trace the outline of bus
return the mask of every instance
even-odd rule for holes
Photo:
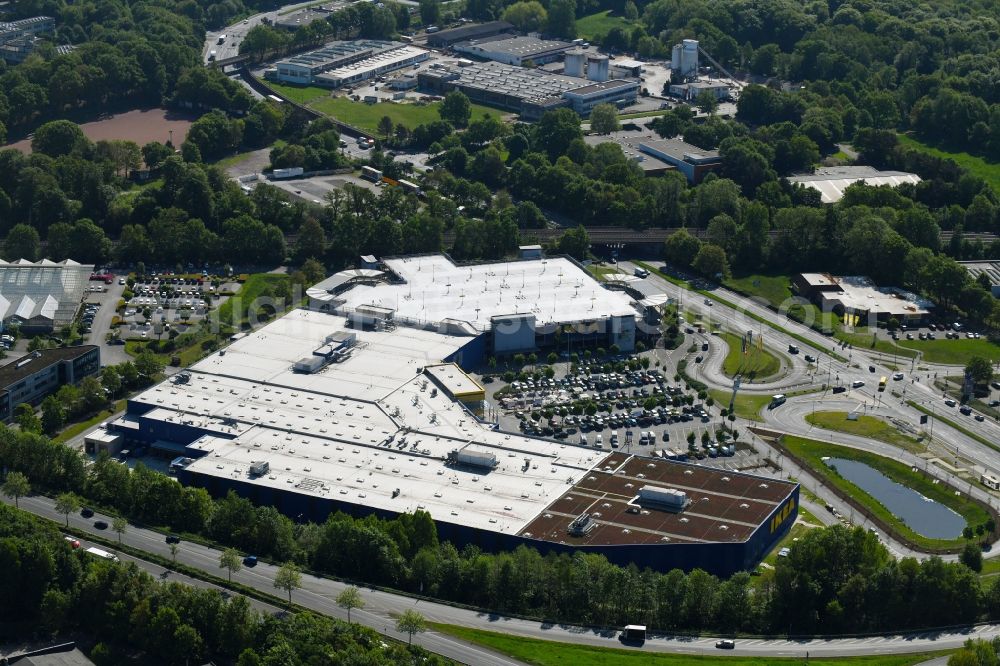
[[[888,380],[886,376],[882,376],[879,381],[879,384],[878,391],[883,392],[885,391],[887,383]]]
[[[772,399],[769,405],[769,408],[772,409],[785,403],[787,399],[784,394],[777,394],[772,396]]]
[[[1000,490],[1000,480],[995,475],[987,473],[981,474],[981,483],[985,486],[994,490]]]
[[[95,547],[88,547],[85,552],[96,557],[116,562],[120,561],[116,555]]]
[[[361,178],[377,183],[381,181],[383,175],[381,171],[369,166],[363,166],[361,170]]]

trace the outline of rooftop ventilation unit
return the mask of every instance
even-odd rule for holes
[[[568,527],[569,535],[581,537],[590,533],[596,526],[596,522],[594,521],[589,513],[584,513],[573,520]]]
[[[265,475],[269,472],[269,463],[266,461],[255,461],[257,462],[252,462],[249,468],[249,475],[252,477],[257,477]]]
[[[483,468],[492,470],[498,466],[498,460],[492,452],[472,450],[467,446],[460,449],[454,450],[449,453],[447,457],[447,462],[454,465]]]

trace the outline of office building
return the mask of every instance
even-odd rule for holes
[[[670,164],[683,173],[690,183],[695,184],[700,183],[707,173],[721,168],[722,162],[721,157],[717,150],[705,150],[678,139],[650,139],[639,142],[639,151]]]
[[[38,405],[49,395],[56,392],[62,385],[78,383],[87,376],[96,375],[100,368],[100,349],[96,344],[38,350],[0,367],[0,421],[6,422],[10,420],[17,406],[23,403]]]

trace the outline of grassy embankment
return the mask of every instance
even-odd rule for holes
[[[859,415],[857,420],[847,420],[848,413],[837,411],[819,411],[806,416],[806,421],[812,425],[824,429],[873,439],[893,445],[914,453],[919,453],[926,450],[926,445],[922,442],[923,438],[917,438],[906,435],[880,418],[867,415]]]
[[[989,162],[982,158],[962,151],[949,151],[920,141],[909,135],[898,135],[900,144],[940,158],[951,159],[971,174],[980,177],[989,183],[995,190],[1000,191],[1000,164]]]
[[[582,17],[576,20],[576,30],[578,37],[588,41],[600,41],[613,29],[617,27],[627,30],[631,29],[632,23],[620,15],[612,15],[611,11],[607,10]]]
[[[534,666],[553,666],[570,664],[578,666],[701,666],[720,663],[735,666],[789,666],[803,663],[803,659],[770,657],[743,657],[716,655],[701,656],[599,647],[542,640],[501,633],[436,623],[430,623],[432,629],[488,648]],[[947,653],[946,652],[916,654],[834,658],[809,658],[810,666],[910,666]]]
[[[762,380],[776,375],[781,370],[781,360],[774,354],[765,348],[760,350],[753,343],[747,353],[743,354],[740,336],[727,332],[723,332],[718,335],[725,341],[728,347],[728,352],[722,366],[724,374],[731,377],[741,375],[751,380]]]
[[[971,527],[985,523],[990,517],[985,507],[962,495],[956,495],[949,487],[933,483],[931,479],[901,462],[861,450],[805,438],[786,435],[781,438],[780,444],[801,461],[817,476],[826,483],[841,490],[891,529],[912,543],[929,551],[951,550],[962,547],[965,542],[961,537],[953,539],[934,539],[918,534],[889,511],[876,499],[842,476],[822,461],[822,457],[832,457],[856,461],[870,466],[892,480],[950,508],[963,517]]]

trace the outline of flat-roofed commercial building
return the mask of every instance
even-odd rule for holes
[[[454,45],[454,50],[459,53],[511,65],[522,66],[528,61],[540,65],[560,60],[567,51],[574,48],[574,44],[567,42],[541,39],[528,36],[497,35],[491,37],[462,42]]]
[[[934,303],[915,294],[895,287],[878,287],[870,278],[863,276],[833,276],[823,273],[803,273],[793,277],[793,283],[799,295],[814,301],[824,312],[834,312],[842,316],[850,317],[850,324],[867,324],[867,320],[886,321],[892,318],[907,324],[919,323],[927,318]]]
[[[231,491],[290,515],[321,521],[335,511],[388,518],[421,509],[434,518],[441,539],[497,551],[527,545],[543,551],[601,553],[617,564],[663,569],[700,567],[721,575],[753,567],[795,520],[799,486],[785,481],[617,453],[498,431],[468,409],[461,399],[477,391],[475,383],[451,363],[471,342],[469,337],[402,326],[380,330],[351,328],[346,317],[306,310],[295,310],[194,364],[190,369],[129,400],[127,414],[107,428],[123,435],[129,446],[148,445],[179,456],[176,472],[181,483],[202,487],[216,497]],[[346,333],[357,336],[351,351],[311,375],[294,372],[297,361]],[[597,508],[592,497],[603,497]]]
[[[895,187],[905,183],[917,184],[921,181],[920,177],[911,173],[895,171],[881,171],[869,166],[840,166],[836,167],[819,167],[814,173],[789,177],[788,182],[798,184],[820,191],[822,203],[835,203],[841,199],[847,187],[856,183],[864,183],[871,186],[886,186]]]
[[[474,39],[479,39],[513,31],[513,25],[504,21],[494,21],[478,24],[470,24],[451,29],[441,30],[426,37],[428,46],[440,48],[446,48],[458,43]]]
[[[639,145],[640,151],[657,158],[673,166],[683,173],[690,183],[696,184],[700,182],[708,172],[721,168],[722,160],[717,150],[705,150],[677,139],[664,139],[654,140],[643,140]]]
[[[702,92],[708,92],[714,96],[718,101],[730,98],[730,86],[722,82],[694,81],[689,83],[673,84],[669,86],[669,94],[680,98],[687,101],[694,101]]]
[[[10,420],[16,407],[23,403],[36,405],[65,384],[75,384],[87,377],[96,374],[100,368],[100,348],[95,345],[75,346],[38,350],[0,367],[0,421],[6,422]]]
[[[547,111],[564,107],[571,107],[582,115],[587,115],[596,103],[607,102],[624,105],[636,101],[640,84],[636,82],[616,80],[595,82],[573,76],[555,74],[539,69],[528,69],[496,62],[482,62],[463,65],[444,64],[419,72],[418,77],[421,87],[441,93],[459,89],[475,102],[519,113],[526,120],[535,120]]]
[[[343,85],[373,78],[381,74],[408,66],[427,59],[429,55],[428,51],[399,42],[379,40],[353,40],[333,42],[320,49],[296,55],[279,61],[265,73],[267,77],[281,82],[305,85],[316,85],[333,88]]]

